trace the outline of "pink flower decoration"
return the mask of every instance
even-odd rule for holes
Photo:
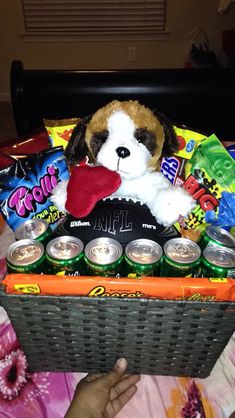
[[[201,395],[199,390],[195,382],[192,382],[187,393],[187,401],[184,407],[182,408],[181,413],[181,417],[184,418],[196,418],[199,416],[202,418],[206,418],[201,398]]]
[[[75,378],[72,373],[30,373],[28,369],[27,361],[24,353],[19,345],[16,335],[9,321],[5,317],[5,321],[0,326],[0,416],[7,418],[17,417],[18,418],[56,418],[63,418],[67,410],[70,403],[74,385]]]
[[[0,397],[10,400],[19,396],[21,391],[27,382],[27,373],[26,375],[27,364],[25,356],[21,349],[17,349],[16,351],[12,351],[11,353],[6,355],[0,362]]]

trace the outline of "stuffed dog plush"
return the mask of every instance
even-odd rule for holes
[[[163,156],[171,156],[178,148],[177,138],[172,124],[165,116],[158,112],[154,112],[137,101],[119,101],[115,100],[100,109],[92,115],[86,117],[75,127],[65,152],[69,166],[75,166],[88,156],[91,167],[86,166],[86,170],[98,169],[91,178],[80,175],[82,166],[76,166],[72,171],[69,183],[60,184],[55,188],[51,199],[58,208],[71,214],[76,217],[86,216],[98,200],[102,199],[108,196],[136,199],[147,205],[159,224],[169,226],[173,224],[182,216],[187,216],[195,206],[195,200],[181,187],[175,187],[160,171],[160,161]],[[96,196],[92,197],[92,205],[83,202],[90,193],[87,186],[92,183],[93,192],[98,191]],[[81,192],[85,186],[85,193]],[[111,179],[109,182],[109,174],[111,174]],[[90,208],[84,212],[85,207]],[[97,187],[94,183],[98,180]],[[89,176],[88,171],[84,174]]]

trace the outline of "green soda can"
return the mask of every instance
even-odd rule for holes
[[[136,278],[144,276],[159,276],[162,257],[163,252],[161,246],[156,242],[149,239],[136,239],[127,244],[125,250],[124,259],[125,263],[124,272],[127,277],[132,277]]]
[[[198,244],[191,240],[186,238],[173,238],[166,242],[164,246],[164,253],[161,274],[162,277],[200,277],[201,250]]]
[[[210,277],[217,278],[226,278],[228,277],[235,278],[235,250],[226,247],[216,246],[209,246],[204,249],[203,253],[202,262],[202,276],[210,278]]]
[[[46,245],[52,234],[52,231],[50,227],[46,221],[42,219],[31,219],[22,223],[15,231],[15,236],[16,240],[27,239],[33,239],[43,243],[43,245]]]
[[[215,246],[227,247],[233,249],[235,249],[235,238],[231,233],[224,229],[218,226],[208,226],[202,233],[201,237],[198,243],[202,251],[206,248],[208,247]]]
[[[117,241],[111,238],[105,237],[101,237],[93,240],[88,243],[85,248],[85,256],[84,256],[87,268],[87,274],[96,276],[117,277],[121,277],[121,267],[123,259],[123,250],[121,244]]]
[[[79,239],[75,237],[71,236],[59,236],[49,241],[46,247],[46,258],[48,263],[49,269],[48,273],[59,275],[64,275],[79,276],[84,274],[84,254],[83,252],[84,246],[83,242]]]
[[[7,269],[8,273],[33,273],[37,274],[39,273],[43,273],[45,260],[45,254],[43,244],[35,240],[29,239],[23,239],[12,243],[8,249],[6,259]]]

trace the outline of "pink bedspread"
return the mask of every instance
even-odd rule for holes
[[[235,409],[235,333],[218,360],[210,376],[205,379],[177,378],[169,376],[150,376],[142,375],[141,380],[138,384],[138,391],[131,401],[127,404],[119,414],[117,418],[223,418],[228,418]],[[0,307],[0,417],[9,418],[62,418],[67,410],[77,383],[84,375],[80,373],[29,373],[25,356],[18,342],[12,326],[4,309]],[[4,275],[4,257],[9,244],[14,238],[10,229],[6,226],[2,231],[0,237],[0,276]]]

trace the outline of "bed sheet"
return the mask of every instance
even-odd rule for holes
[[[235,409],[235,334],[234,334],[218,360],[210,376],[204,379],[166,376],[152,376],[142,375],[138,387],[137,393],[118,415],[119,418],[228,418]],[[4,309],[0,306],[0,418],[63,418],[71,401],[77,383],[86,374],[78,373],[56,373],[52,372],[42,373],[29,373],[27,366],[27,361],[18,341],[11,323]],[[2,224],[0,235],[0,277],[4,276],[6,249],[14,239],[14,235],[7,225]]]

